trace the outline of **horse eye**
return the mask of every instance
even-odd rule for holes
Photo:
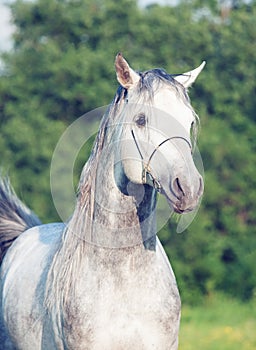
[[[136,118],[135,123],[136,121],[137,126],[141,127],[146,125],[146,118],[144,114],[139,114]]]

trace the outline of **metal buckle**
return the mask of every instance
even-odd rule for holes
[[[155,190],[160,191],[162,187],[160,183],[152,174],[150,169],[148,165],[146,164],[143,169],[142,176],[142,180],[144,184],[151,184]]]

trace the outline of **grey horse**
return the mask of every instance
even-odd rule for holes
[[[203,68],[204,62],[193,71],[178,75],[169,75],[162,68],[136,73],[119,52],[115,61],[116,74],[120,85],[113,100],[103,118],[91,154],[82,171],[75,210],[68,223],[41,224],[35,215],[17,198],[8,181],[2,179],[0,187],[0,241],[2,254],[0,294],[0,348],[5,350],[12,349],[35,350],[71,349],[78,350],[172,350],[177,349],[181,304],[175,277],[163,248],[156,235],[156,202],[158,193],[165,196],[172,209],[179,214],[191,211],[196,207],[203,192],[203,181],[193,161],[192,152],[194,142],[191,129],[195,130],[198,119],[190,104],[186,90],[195,80]]]

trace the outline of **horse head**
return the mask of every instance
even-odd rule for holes
[[[162,69],[155,69],[140,73],[134,71],[120,53],[116,57],[115,63],[117,78],[121,86],[118,101],[122,95],[122,107],[120,111],[120,119],[122,123],[122,140],[120,148],[122,163],[125,174],[131,183],[142,184],[148,184],[164,195],[172,208],[178,213],[189,212],[196,207],[203,192],[203,180],[196,167],[193,160],[194,136],[199,120],[191,105],[186,89],[193,83],[205,65],[205,61],[196,69],[180,75],[170,75]]]

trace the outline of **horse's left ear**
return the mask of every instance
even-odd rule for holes
[[[131,68],[127,62],[123,57],[121,53],[118,53],[115,60],[115,66],[117,77],[118,82],[125,88],[128,89],[136,85],[140,79],[140,76]]]
[[[201,65],[195,69],[191,71],[184,73],[181,75],[174,76],[174,79],[180,83],[186,88],[190,87],[194,82],[197,78],[200,73],[204,67],[206,63],[204,60]]]

